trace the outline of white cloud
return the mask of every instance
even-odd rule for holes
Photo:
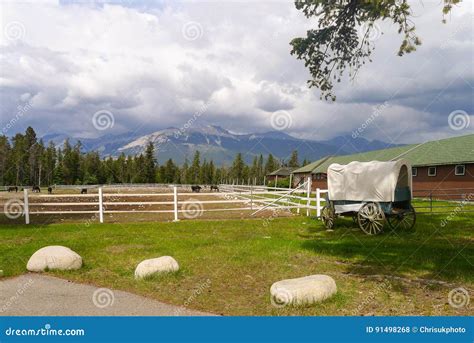
[[[460,109],[473,114],[472,90],[474,75],[472,60],[472,9],[467,2],[455,7],[446,25],[441,24],[441,6],[438,1],[415,2],[415,19],[423,44],[415,53],[402,57],[395,56],[401,40],[393,25],[380,24],[385,34],[377,41],[374,62],[363,68],[354,82],[345,82],[337,86],[338,102],[333,104],[320,101],[318,90],[307,88],[306,81],[309,75],[302,62],[289,54],[291,38],[303,35],[312,24],[289,2],[163,3],[158,7],[125,8],[119,4],[89,5],[3,3],[0,27],[0,89],[1,93],[0,124],[8,122],[16,106],[26,99],[24,94],[28,93],[32,108],[12,130],[20,131],[30,124],[43,134],[49,131],[90,136],[104,134],[94,129],[91,119],[95,112],[103,109],[111,111],[115,117],[114,132],[124,132],[144,127],[152,129],[181,125],[205,103],[209,109],[198,120],[241,132],[271,130],[272,111],[285,110],[292,115],[292,124],[288,132],[308,138],[323,139],[354,131],[371,115],[374,107],[387,101],[390,105],[364,133],[365,137],[398,142],[409,142],[461,133],[450,130],[447,119],[450,112]],[[186,37],[182,29],[188,23],[193,23],[196,36]]]

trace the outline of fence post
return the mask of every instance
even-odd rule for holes
[[[306,210],[307,214],[305,215],[309,216],[310,214],[310,208],[309,210],[310,203],[311,185],[311,177],[308,177],[307,180],[307,212]]]
[[[432,199],[433,201],[432,196],[432,191],[430,191],[430,213],[434,212],[433,211],[433,206]]]
[[[99,222],[102,223],[104,222],[103,217],[103,191],[101,186],[99,189]]]
[[[293,174],[290,174],[289,179],[289,187],[287,188],[291,189],[292,187],[292,180]]]
[[[321,215],[321,207],[320,205],[321,203],[320,188],[317,188],[316,191],[316,200],[317,214],[318,219]]]
[[[251,210],[253,210],[253,187],[254,186],[250,185],[250,200]]]
[[[179,221],[178,216],[178,199],[177,186],[175,186],[173,187],[174,195],[174,222]]]
[[[29,210],[29,204],[28,193],[28,189],[24,188],[24,208],[25,224],[29,224],[30,223]]]

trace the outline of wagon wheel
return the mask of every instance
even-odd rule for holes
[[[378,234],[382,232],[385,220],[385,215],[382,209],[379,204],[370,202],[363,205],[358,212],[357,216],[359,226],[363,232],[369,235],[374,235]]]
[[[405,210],[402,212],[391,215],[386,218],[392,230],[400,229],[406,231],[412,231],[414,227],[416,220],[416,214],[414,208],[410,205],[409,209]]]
[[[334,227],[335,219],[335,212],[333,207],[331,206],[324,206],[321,212],[321,218],[325,227],[329,230],[333,228]]]

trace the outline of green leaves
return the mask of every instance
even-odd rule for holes
[[[421,45],[421,40],[415,33],[415,24],[410,20],[411,14],[411,8],[406,0],[341,0],[337,1],[321,0],[295,1],[296,8],[302,11],[307,18],[315,17],[318,22],[317,28],[307,31],[306,37],[298,37],[289,42],[292,47],[291,54],[304,61],[305,65],[309,70],[312,78],[308,82],[309,87],[317,87],[321,92],[321,99],[335,101],[337,96],[333,93],[334,81],[340,82],[346,70],[352,80],[360,67],[367,62],[371,62],[370,56],[375,48],[375,41],[380,38],[382,34],[379,23],[385,20],[391,21],[398,26],[398,32],[404,36],[398,51],[399,56],[415,51],[417,46]],[[443,14],[448,14],[453,5],[458,3],[462,0],[444,0]]]

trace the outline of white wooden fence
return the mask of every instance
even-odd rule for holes
[[[183,186],[172,186],[172,192],[158,193],[105,193],[102,187],[98,187],[98,193],[90,194],[44,194],[30,193],[28,189],[24,189],[23,204],[25,223],[30,224],[30,215],[84,214],[93,214],[97,216],[100,223],[104,222],[104,213],[173,213],[174,222],[180,220],[180,214],[190,211],[184,207],[192,202],[201,206],[200,211],[205,212],[234,211],[252,211],[251,216],[266,209],[276,210],[287,209],[296,209],[297,214],[305,210],[307,216],[314,214],[319,218],[324,199],[323,194],[328,191],[319,189],[311,192],[311,181],[309,177],[306,182],[294,189],[249,185],[233,185],[223,184],[219,185],[220,192],[202,192],[197,193],[181,192]],[[144,209],[148,205],[162,205],[171,207],[173,209]],[[140,209],[110,209],[109,206],[118,207],[123,206],[140,206]],[[147,201],[149,198],[172,197],[172,201]],[[215,204],[228,205],[221,208],[204,208],[204,204],[209,205]],[[124,201],[124,199],[141,197],[141,201]],[[197,199],[179,199],[184,196],[188,196]],[[73,209],[79,207],[94,207],[90,209]],[[36,209],[40,205],[43,209]],[[54,207],[49,211],[47,207]]]

